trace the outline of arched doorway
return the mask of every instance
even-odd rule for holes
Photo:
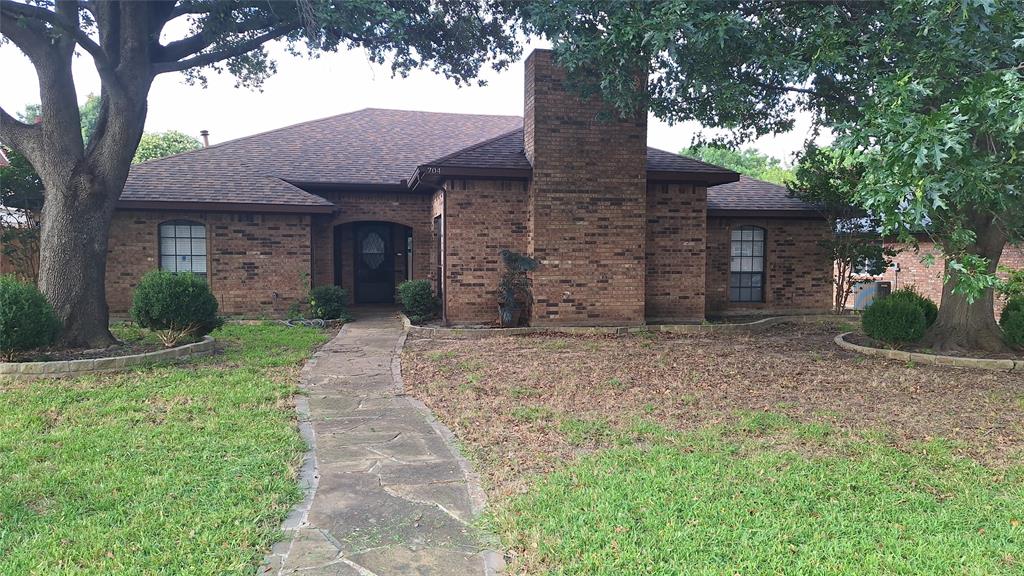
[[[377,221],[359,221],[334,226],[335,283],[349,289],[355,304],[378,304],[395,302],[395,288],[400,282],[411,278],[412,264],[412,228],[400,224]]]

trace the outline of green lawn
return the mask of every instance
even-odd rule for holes
[[[228,325],[213,335],[226,346],[224,353],[189,365],[161,366],[121,374],[19,384],[0,384],[0,574],[249,574],[278,536],[279,523],[301,495],[295,481],[295,469],[306,447],[296,431],[290,397],[295,391],[296,366],[328,336],[319,330],[269,325],[252,326]]]
[[[532,574],[569,575],[858,575],[1024,575],[1024,465],[997,470],[951,454],[949,444],[938,440],[900,451],[879,434],[838,435],[826,427],[796,423],[782,416],[756,413],[734,426],[677,434],[640,421],[629,430],[616,431],[615,447],[595,452],[535,481],[530,490],[498,505],[492,522],[519,557],[515,570]]]

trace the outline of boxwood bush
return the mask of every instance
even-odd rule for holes
[[[430,280],[412,280],[402,282],[397,289],[398,296],[403,311],[413,324],[423,323],[435,317],[439,305],[433,294]]]
[[[925,314],[920,306],[903,298],[886,297],[875,301],[865,310],[862,319],[862,325],[866,334],[874,339],[895,345],[914,342],[919,340],[923,337],[927,324]]]
[[[144,275],[134,293],[130,314],[136,323],[155,332],[166,346],[170,347],[187,340],[196,340],[222,325],[223,321],[218,315],[218,303],[207,283],[202,277],[189,273],[177,273],[155,270]]]
[[[52,344],[58,334],[60,325],[51,306],[35,286],[17,281],[13,276],[0,276],[0,358],[12,361],[17,353]]]
[[[337,286],[329,285],[314,287],[309,294],[309,309],[311,317],[326,320],[347,319],[347,291]]]
[[[1024,348],[1024,298],[1011,298],[1003,310],[1000,317],[1000,325],[1003,331],[1005,340],[1011,347]]]
[[[925,316],[926,324],[926,328],[931,327],[937,319],[938,313],[938,307],[936,303],[918,292],[914,286],[909,286],[893,292],[886,298],[906,301],[920,307]]]

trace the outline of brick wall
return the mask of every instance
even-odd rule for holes
[[[894,290],[912,285],[924,295],[940,304],[942,295],[945,261],[939,248],[932,242],[920,242],[916,250],[914,246],[898,243],[887,243],[886,245],[903,251],[892,260],[899,265],[899,273],[892,269],[879,279],[891,282]],[[1024,248],[1007,245],[1004,249],[999,263],[1010,268],[1024,268]],[[927,267],[921,260],[928,255],[934,255],[934,263]],[[1005,304],[997,297],[995,301],[995,309],[997,316]]]
[[[314,265],[313,277],[315,285],[335,285],[335,265],[338,261],[341,266],[340,285],[348,290],[351,298],[354,280],[353,271],[354,248],[352,223],[362,221],[390,222],[411,228],[413,238],[413,278],[434,279],[436,265],[434,261],[433,234],[431,226],[432,196],[424,193],[339,191],[318,194],[339,206],[339,210],[335,216],[316,216],[314,222]],[[404,257],[396,256],[396,284],[406,278]],[[405,247],[397,231],[393,240],[396,253],[405,253]],[[340,251],[336,258],[335,250],[336,244]],[[337,233],[337,245],[334,238]]]
[[[681,184],[649,183],[647,188],[646,245],[646,317],[648,322],[667,321],[688,321],[703,320],[705,312],[706,206],[706,187]]]
[[[310,217],[305,215],[143,211],[117,211],[111,224],[106,279],[107,300],[113,315],[125,315],[129,312],[133,292],[143,274],[159,266],[158,227],[161,222],[172,220],[189,220],[206,225],[208,260],[208,281],[220,304],[220,312],[225,315],[248,316],[279,316],[284,314],[291,303],[304,298],[309,286],[309,273],[311,264]]]
[[[447,276],[444,295],[448,322],[455,324],[476,324],[493,322],[497,317],[497,285],[504,268],[498,253],[504,248],[524,253],[527,249],[527,186],[525,181],[503,180],[461,180],[449,181],[446,188],[447,220],[446,240]]]
[[[629,120],[609,120],[602,114],[610,111],[600,100],[582,100],[564,85],[564,72],[554,64],[551,51],[537,50],[526,61],[525,150],[533,165],[533,178],[529,189],[528,250],[543,263],[533,276],[535,300],[531,322],[536,325],[564,324],[587,325],[643,323],[645,310],[646,160],[646,113]]]
[[[710,217],[708,221],[706,283],[707,314],[753,314],[783,312],[826,312],[831,305],[832,289],[831,279],[832,263],[819,242],[829,237],[830,232],[824,222],[811,220],[730,218]],[[729,301],[729,280],[731,257],[731,229],[743,225],[758,226],[766,230],[764,303],[735,303]]]

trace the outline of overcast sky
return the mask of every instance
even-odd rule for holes
[[[392,78],[389,67],[370,64],[363,51],[345,51],[312,59],[289,56],[277,45],[272,45],[271,51],[278,63],[278,73],[266,81],[261,92],[235,87],[231,75],[212,76],[207,89],[186,84],[182,74],[166,74],[158,77],[150,91],[147,131],[179,130],[198,137],[201,129],[209,130],[212,144],[308,120],[325,117],[369,107],[446,112],[516,115],[523,114],[523,64],[521,60],[499,74],[489,70],[482,76],[489,82],[486,86],[457,87],[453,82],[425,70],[412,71],[407,78]],[[4,74],[3,87],[0,91],[0,106],[12,114],[22,111],[27,104],[40,102],[35,71],[27,59],[12,43],[0,44],[0,68]],[[696,124],[669,125],[651,118],[648,137],[649,145],[674,152],[688,145],[699,128]],[[762,138],[752,145],[759,150],[788,162],[807,136],[810,122],[803,121],[790,133]],[[80,55],[74,68],[79,102],[83,101],[90,92],[99,93],[99,81],[89,56]]]

